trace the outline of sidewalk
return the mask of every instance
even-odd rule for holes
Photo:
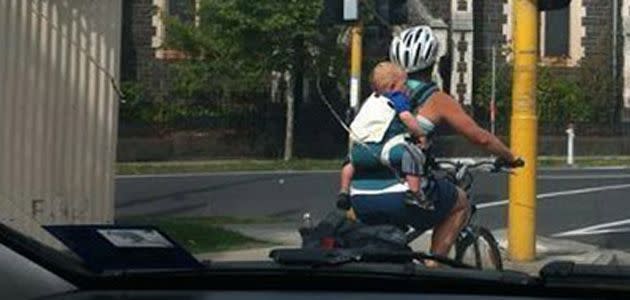
[[[507,259],[506,247],[507,243],[505,230],[494,230],[493,234],[497,240],[501,249],[505,269],[520,271],[533,275],[537,275],[539,270],[547,263],[560,260],[571,261],[582,264],[615,265],[630,265],[630,253],[618,250],[605,249],[596,246],[564,239],[554,239],[541,236],[537,237],[537,257],[535,261],[526,263],[513,262]],[[296,223],[280,223],[278,224],[243,224],[225,225],[226,228],[257,239],[278,243],[278,246],[243,250],[200,254],[196,257],[203,260],[222,261],[232,260],[243,261],[250,261],[269,260],[268,255],[271,249],[285,247],[299,247],[301,242]],[[410,246],[417,251],[426,251],[430,243],[430,230],[414,241]]]

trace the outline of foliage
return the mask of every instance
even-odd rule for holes
[[[505,128],[508,123],[511,110],[511,95],[512,83],[511,79],[512,69],[509,65],[505,64],[497,65],[496,76],[496,121],[499,128]],[[480,73],[483,74],[476,82],[476,88],[473,102],[476,106],[475,118],[487,121],[490,109],[490,104],[492,92],[492,79],[490,67],[485,69],[483,65],[479,65]]]
[[[576,79],[569,77],[559,77],[555,76],[547,69],[539,69],[538,76],[537,94],[538,116],[540,121],[566,125],[569,122],[586,122],[593,121],[594,108],[584,89],[584,86]]]
[[[176,96],[186,99],[200,99],[212,92],[221,91],[220,96],[229,98],[233,91],[258,91],[266,89],[270,80],[270,75],[273,70],[281,71],[291,69],[295,62],[296,46],[310,48],[317,42],[317,19],[322,6],[322,1],[300,0],[285,1],[281,0],[265,1],[231,0],[201,0],[198,12],[199,25],[182,22],[176,18],[165,18],[168,32],[165,47],[184,51],[191,59],[173,65],[178,81],[175,87]],[[303,40],[304,46],[297,44]]]
[[[119,117],[121,121],[131,121],[136,120],[140,121],[146,118],[141,110],[142,104],[145,101],[143,93],[142,86],[136,82],[123,82],[121,85],[121,90],[124,98],[120,105],[119,110]]]
[[[225,108],[220,110],[214,109],[205,105],[178,101],[152,100],[147,99],[146,94],[142,86],[136,82],[124,82],[121,87],[122,91],[125,96],[125,100],[121,103],[119,112],[121,122],[123,122],[140,125],[149,125],[162,134],[166,134],[172,129],[190,120],[205,119],[227,119],[242,113],[241,109],[236,108],[229,109]]]
[[[606,68],[596,67],[597,63],[590,61],[583,61],[580,66],[571,68],[547,67],[538,67],[537,88],[537,113],[540,122],[565,125],[569,122],[592,122],[603,123],[614,118],[614,101],[611,96],[612,80],[606,72]],[[511,111],[512,67],[506,64],[498,66],[496,75],[497,123],[499,128],[507,128]],[[481,115],[483,120],[488,115],[491,92],[491,75],[490,70],[486,70],[476,83],[475,98],[477,116]]]

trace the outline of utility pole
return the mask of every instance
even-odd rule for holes
[[[615,115],[615,120],[612,120],[613,123],[622,121],[621,120],[620,108],[624,105],[619,102],[618,96],[618,57],[618,51],[617,47],[618,43],[618,0],[613,0],[612,3],[612,56],[611,60],[612,68],[612,86],[613,84],[612,93],[615,110],[614,117]]]
[[[517,261],[532,261],[535,257],[536,192],[537,136],[536,93],[536,69],[539,51],[538,34],[538,20],[539,16],[538,1],[528,0],[513,0],[513,11],[514,29],[513,36],[514,58],[512,101],[511,131],[510,135],[512,151],[525,160],[525,167],[517,170],[510,176],[509,187],[508,250],[510,259]]]
[[[496,49],[495,45],[493,45],[492,50],[492,74],[491,97],[490,110],[491,132],[494,136],[495,134],[496,110]]]
[[[291,73],[291,70],[286,70],[284,74],[284,78],[286,85],[285,97],[286,103],[286,121],[284,154],[283,161],[290,161],[293,157],[293,149],[294,117],[295,113],[294,80]]]
[[[359,14],[359,0],[344,0],[344,21],[355,21],[351,29],[351,47],[350,70],[350,87],[349,104],[350,116],[354,116],[358,110],[361,88],[361,76],[362,54],[362,42],[363,26]],[[351,149],[352,144],[349,136],[349,149]]]

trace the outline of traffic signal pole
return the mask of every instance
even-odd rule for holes
[[[536,0],[513,0],[513,35],[514,59],[511,128],[511,147],[513,152],[525,160],[525,167],[514,170],[515,174],[511,175],[509,181],[508,251],[510,259],[517,261],[532,261],[535,257],[536,195],[537,132],[536,97],[536,69],[538,58],[538,19],[539,13]]]
[[[360,20],[357,20],[351,29],[351,42],[350,81],[350,95],[349,104],[351,112],[353,116],[357,113],[360,99],[361,83],[362,48],[362,42],[363,26]],[[353,144],[350,142],[349,147]]]
[[[351,67],[350,90],[350,106],[354,109],[358,106],[360,93],[361,73],[362,51],[362,41],[363,27],[360,21],[359,21],[352,26],[351,33],[352,38],[351,49]]]

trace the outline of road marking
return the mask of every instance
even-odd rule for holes
[[[618,185],[612,185],[595,187],[579,189],[569,190],[539,194],[537,195],[537,199],[542,199],[555,197],[572,195],[590,193],[609,190],[614,190],[630,188],[630,184],[622,184]],[[500,206],[505,205],[509,203],[508,199],[505,200],[483,203],[477,205],[477,208],[484,208]]]
[[[553,167],[539,167],[538,170],[541,171],[587,171],[600,170],[604,171],[613,170],[626,170],[630,169],[630,167],[626,165],[619,165],[615,166],[590,166],[578,167],[580,166],[572,167],[565,166],[557,167],[559,166]]]
[[[595,235],[611,233],[625,233],[630,232],[630,227],[614,228],[610,228],[613,227],[630,224],[630,219],[625,219],[625,220],[603,223],[590,226],[582,228],[572,230],[558,233],[551,235],[554,237],[582,236],[591,235]]]
[[[590,174],[588,175],[541,175],[537,176],[537,179],[560,180],[585,179],[625,179],[630,178],[630,174],[620,174],[616,175],[612,174]]]

